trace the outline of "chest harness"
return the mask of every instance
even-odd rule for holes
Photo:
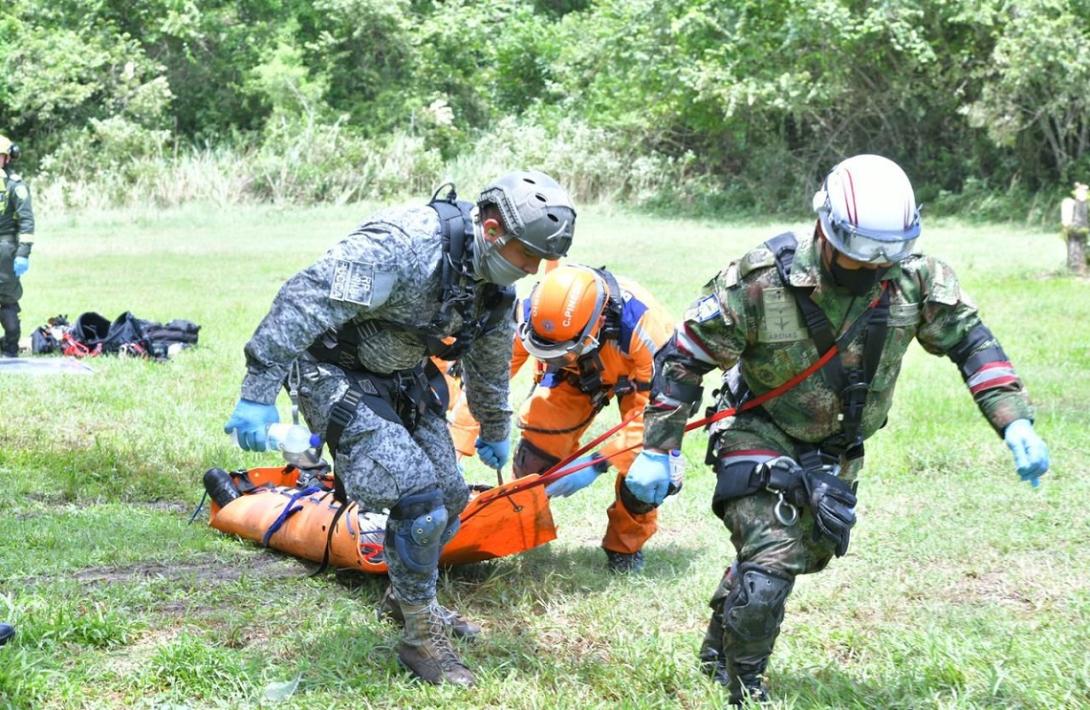
[[[411,433],[428,411],[441,417],[449,402],[449,395],[443,375],[429,358],[413,368],[382,374],[368,371],[359,360],[358,349],[362,342],[387,327],[414,334],[424,342],[428,355],[450,360],[460,358],[475,340],[491,332],[510,317],[515,297],[514,288],[478,283],[471,276],[471,256],[465,246],[472,240],[471,203],[458,199],[451,184],[450,189],[442,198],[437,192],[428,204],[438,215],[442,249],[440,264],[440,306],[431,323],[424,327],[392,321],[374,320],[348,324],[324,334],[307,349],[317,361],[337,365],[348,375],[349,388],[330,410],[324,440],[335,457],[344,430],[355,419],[357,407],[362,403],[382,418],[403,424]],[[335,498],[345,501],[343,485],[335,476]],[[445,335],[456,314],[462,324],[453,335]],[[293,388],[289,381],[289,394]]]
[[[764,245],[774,254],[777,270],[784,285],[794,296],[809,334],[819,353],[826,353],[835,347],[837,353],[819,369],[827,385],[839,395],[841,410],[838,416],[840,431],[820,442],[796,444],[799,470],[779,473],[766,467],[758,467],[745,475],[720,475],[714,498],[718,502],[750,495],[762,489],[776,490],[782,496],[803,491],[803,475],[818,476],[822,470],[839,463],[842,455],[846,461],[863,457],[862,419],[870,386],[880,363],[889,327],[890,288],[884,284],[880,295],[851,325],[839,338],[826,316],[811,296],[812,288],[792,286],[789,277],[797,246],[794,234],[785,233],[768,240]],[[729,406],[740,407],[753,395],[736,365],[725,375],[720,402]],[[861,332],[863,340],[863,357],[859,365],[852,367],[845,365],[842,354]],[[717,466],[716,437],[711,437],[706,464]],[[829,485],[848,485],[834,478]],[[759,414],[769,417],[763,406]]]
[[[604,320],[598,335],[599,347],[579,357],[573,365],[563,367],[551,365],[546,367],[544,375],[566,382],[590,398],[592,405],[591,413],[577,425],[561,428],[546,428],[520,423],[519,427],[526,431],[545,434],[564,434],[579,430],[595,417],[609,402],[612,397],[621,398],[635,392],[651,390],[651,382],[630,381],[626,376],[619,376],[616,383],[610,384],[604,382],[602,376],[605,368],[600,354],[602,346],[611,341],[621,350],[621,326],[624,303],[623,293],[614,275],[603,267],[593,270],[605,282],[608,294],[605,307]]]

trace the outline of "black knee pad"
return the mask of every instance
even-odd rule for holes
[[[524,437],[519,440],[513,459],[512,468],[515,477],[520,478],[532,474],[544,472],[561,460],[560,458],[547,453],[533,444]]]
[[[751,641],[774,637],[783,619],[786,600],[793,587],[794,579],[775,574],[756,564],[742,563],[735,569],[732,589],[724,601],[723,614],[724,625],[744,640]]]
[[[655,510],[658,506],[639,500],[622,481],[619,487],[619,499],[624,508],[634,515],[643,515]]]

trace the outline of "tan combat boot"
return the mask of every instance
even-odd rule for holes
[[[475,684],[475,677],[463,663],[455,651],[447,634],[445,623],[439,612],[437,603],[433,600],[428,604],[420,605],[400,604],[405,623],[403,635],[397,649],[399,658],[415,675],[428,682],[435,684],[448,683],[468,687]]]
[[[472,640],[479,636],[482,630],[481,626],[467,619],[454,610],[445,607],[436,603],[439,614],[450,633],[455,637],[467,640]],[[400,626],[404,626],[405,620],[399,603],[393,593],[392,587],[387,587],[378,610],[378,616],[380,620],[389,620]]]

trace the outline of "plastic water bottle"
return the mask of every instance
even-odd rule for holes
[[[312,450],[321,444],[321,438],[317,435],[311,433],[305,426],[288,423],[275,423],[267,425],[265,451],[280,451],[285,461],[296,466],[315,466],[319,461]],[[231,436],[234,443],[238,446],[237,430],[232,430]]]
[[[685,460],[680,450],[674,449],[669,452],[670,484],[668,490],[667,495],[672,495],[678,493],[681,489],[683,484],[685,467]]]

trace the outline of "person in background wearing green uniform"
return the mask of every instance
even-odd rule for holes
[[[3,172],[2,184],[0,184],[0,327],[4,333],[0,343],[0,356],[16,357],[18,353],[18,345],[20,334],[19,301],[23,293],[21,278],[28,270],[34,230],[34,219],[29,188],[11,168],[11,163],[19,156],[19,147],[6,137],[0,134],[0,168]]]
[[[863,463],[863,442],[885,424],[903,357],[914,337],[930,353],[951,358],[984,416],[1011,450],[1019,476],[1035,486],[1050,465],[1047,447],[1033,429],[1034,414],[1022,383],[996,337],[985,326],[948,265],[912,250],[921,228],[912,186],[900,166],[881,156],[859,154],[833,167],[813,201],[818,220],[812,234],[783,234],[754,249],[714,277],[657,356],[651,398],[645,414],[644,449],[624,480],[634,495],[649,504],[660,505],[671,482],[667,451],[681,447],[684,425],[702,401],[702,377],[716,367],[726,371],[719,411],[767,393],[808,369],[835,344],[839,351],[825,366],[778,397],[715,424],[708,452],[718,478],[711,508],[729,529],[736,556],[712,598],[712,616],[700,653],[702,668],[730,690],[732,704],[768,699],[763,677],[796,576],[821,571],[834,556],[844,556],[855,520],[856,478]]]

